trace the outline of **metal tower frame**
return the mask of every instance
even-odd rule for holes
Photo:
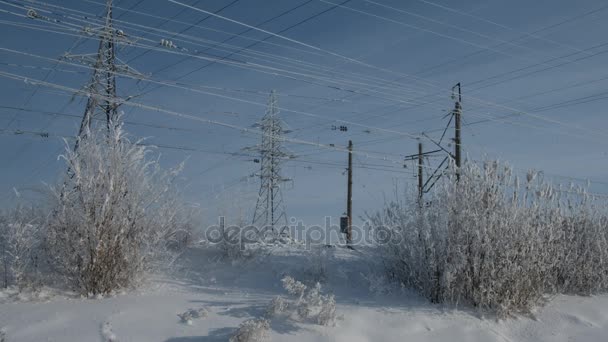
[[[128,39],[122,30],[116,30],[113,26],[112,10],[113,6],[113,0],[106,0],[105,26],[95,29],[90,27],[83,30],[85,34],[99,34],[99,47],[97,53],[80,55],[66,53],[62,58],[67,60],[80,62],[93,68],[93,72],[90,83],[86,87],[89,95],[74,148],[76,151],[80,140],[85,138],[95,119],[105,120],[108,131],[112,126],[116,127],[120,125],[118,112],[118,108],[121,103],[117,97],[116,86],[116,74],[129,74],[138,77],[144,77],[142,74],[123,64],[117,63],[116,50],[116,43],[120,41],[128,43]]]
[[[283,128],[284,124],[278,116],[279,113],[278,102],[276,91],[272,90],[269,97],[267,109],[263,119],[254,126],[260,128],[263,133],[261,144],[245,149],[251,151],[257,151],[260,155],[260,186],[253,219],[253,225],[259,228],[267,229],[270,228],[275,235],[285,235],[285,231],[288,226],[288,222],[283,200],[282,189],[282,184],[290,180],[281,176],[281,165],[286,161],[295,157],[291,154],[285,151],[282,145],[283,140],[282,136],[289,132]]]

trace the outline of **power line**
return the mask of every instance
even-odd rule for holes
[[[556,122],[555,120],[551,121],[554,123],[557,123],[563,125],[565,124],[561,122]],[[497,105],[490,102],[486,102],[486,104],[491,105]],[[523,114],[528,114],[528,115],[530,114],[522,111]],[[577,129],[581,129],[580,127],[576,127]],[[546,119],[541,117],[541,119],[547,120]],[[534,116],[537,118],[538,118],[538,116]],[[507,109],[510,109],[510,108],[507,107]],[[504,104],[503,107],[505,107]],[[512,110],[516,110],[514,109],[512,109]]]
[[[555,45],[565,47],[578,52],[584,52],[584,51],[570,45],[565,44],[537,35],[538,31],[531,33],[526,33],[513,28],[482,17],[477,15],[458,10],[451,7],[426,0],[415,0],[432,6],[434,6],[446,10],[450,12],[465,16],[505,29],[521,34],[525,37],[529,37],[551,43]],[[599,12],[608,9],[608,4],[607,6],[603,6],[568,19],[543,29],[543,31],[557,27]]]
[[[193,115],[175,111],[117,98],[116,101],[122,105],[132,106],[162,113],[169,115],[209,124],[236,130],[245,133],[251,133],[259,135],[265,134],[260,131],[220,121],[202,118]],[[31,84],[40,84],[44,86],[73,93],[78,96],[95,96],[105,101],[105,96],[91,93],[85,90],[72,88],[35,79],[28,78],[20,75],[4,72],[0,72],[0,76],[11,79],[21,81],[25,81]],[[298,144],[320,147],[337,151],[342,151],[346,149],[337,147],[300,139],[286,138],[282,138],[283,141]],[[357,151],[359,154],[368,158],[375,158],[399,164],[401,161],[391,159],[386,157],[380,157],[370,153],[364,153]]]

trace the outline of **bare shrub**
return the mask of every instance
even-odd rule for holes
[[[468,164],[462,168],[460,181],[456,181],[453,171],[435,190],[424,205],[405,199],[388,203],[384,210],[370,217],[376,232],[389,233],[390,241],[382,244],[382,255],[389,275],[405,285],[415,289],[434,302],[465,303],[503,315],[519,312],[527,312],[543,301],[546,294],[564,293],[591,294],[608,289],[608,219],[604,204],[598,199],[588,195],[582,189],[564,188],[546,183],[538,173],[529,172],[523,185],[507,166],[492,161],[480,166]]]
[[[48,226],[46,240],[50,258],[56,271],[62,275],[79,291],[85,294],[108,293],[119,288],[132,286],[163,257],[167,255],[167,249],[184,228],[181,216],[183,211],[176,196],[174,181],[180,170],[163,171],[149,148],[129,141],[121,126],[87,132],[87,138],[79,140],[79,149],[75,152],[66,143],[66,152],[63,156],[70,171],[61,186],[53,189],[54,197],[53,213]]]

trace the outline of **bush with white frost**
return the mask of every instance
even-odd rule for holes
[[[433,302],[464,303],[496,312],[501,316],[519,312],[529,312],[534,306],[543,302],[546,294],[566,293],[587,295],[608,290],[608,215],[603,202],[586,194],[582,189],[558,187],[545,182],[540,174],[531,171],[522,185],[510,168],[495,162],[488,162],[481,166],[468,164],[462,168],[460,181],[456,181],[453,171],[421,205],[415,201],[400,200],[387,204],[385,209],[369,218],[381,241],[382,253],[388,274],[401,283],[417,290]]]
[[[270,341],[270,336],[269,332],[270,328],[270,322],[265,319],[250,319],[243,322],[230,338],[228,342],[265,342]]]
[[[275,296],[271,301],[265,312],[266,317],[270,317],[270,318],[282,315],[288,308],[289,306],[289,302],[285,300],[286,299],[281,296]]]
[[[291,300],[278,296],[273,299],[266,311],[267,317],[287,316],[298,321],[311,321],[317,324],[325,326],[334,326],[336,318],[336,303],[333,295],[324,295],[321,290],[321,286],[319,282],[313,287],[310,288],[301,282],[291,277],[287,276],[282,279],[284,289],[292,296]]]
[[[133,285],[168,253],[168,247],[179,245],[187,232],[184,217],[184,208],[177,199],[174,188],[174,181],[180,169],[164,171],[160,168],[158,158],[153,158],[151,149],[128,140],[121,126],[108,125],[111,127],[87,132],[86,138],[81,138],[76,152],[66,145],[65,160],[69,171],[61,185],[54,189],[54,201],[52,214],[47,227],[46,244],[54,270],[63,276],[80,292],[86,294],[102,294]]]
[[[194,319],[206,318],[208,315],[208,310],[204,308],[200,308],[198,309],[190,309],[178,315],[182,322],[189,325],[192,325]]]
[[[40,228],[43,223],[41,214],[32,208],[27,208],[21,205],[1,215],[0,216],[0,277],[2,277],[4,287],[15,286],[22,288],[33,285],[38,255],[36,251],[40,246]]]

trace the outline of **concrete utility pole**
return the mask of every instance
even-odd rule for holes
[[[418,192],[419,204],[422,205],[423,191],[423,147],[421,142],[419,142],[418,145]]]
[[[347,219],[348,221],[346,234],[346,238],[348,246],[351,246],[352,242],[352,155],[353,145],[352,140],[349,140],[348,151],[349,151],[348,160],[348,180],[347,187],[348,185],[347,194]]]
[[[461,86],[458,82],[452,89],[452,98],[457,100],[455,103],[455,108],[453,112],[455,121],[455,136],[454,140],[455,146],[455,150],[454,157],[455,155],[456,174],[457,180],[460,180],[461,156],[461,115],[462,111],[461,102],[462,101],[461,94]],[[457,89],[457,93],[455,92]]]

